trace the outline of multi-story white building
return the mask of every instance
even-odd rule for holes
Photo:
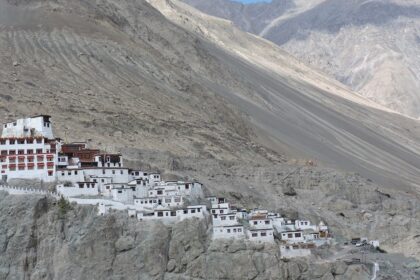
[[[43,115],[21,119],[8,123],[4,124],[0,140],[0,170],[2,181],[8,182],[13,179],[34,179],[46,182],[53,182],[56,178],[56,166],[58,162],[57,155],[62,143],[59,139],[55,139],[53,135],[51,122],[50,121],[50,116]]]

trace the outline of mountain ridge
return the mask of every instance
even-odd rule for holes
[[[368,98],[393,110],[417,119],[420,114],[419,110],[420,98],[418,94],[420,83],[419,71],[420,65],[417,36],[420,36],[420,4],[419,0],[405,1],[392,0],[382,1],[353,0],[349,1],[320,0],[316,1],[275,1],[265,3],[246,5],[240,9],[228,0],[220,0],[217,5],[211,5],[211,1],[203,0],[185,0],[185,2],[206,13],[230,20],[241,29],[261,36],[277,44],[306,63],[318,68]]]

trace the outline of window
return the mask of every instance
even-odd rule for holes
[[[94,180],[92,181],[96,183],[98,181],[96,179],[92,179]]]
[[[212,209],[211,211],[214,215],[216,212],[216,210]]]
[[[201,209],[199,208],[198,207],[197,212],[201,212]]]
[[[235,229],[234,227],[233,232],[236,233],[237,231],[236,227]]]
[[[33,150],[32,149],[28,149],[27,152],[27,154],[33,154]]]
[[[29,162],[34,162],[34,161],[33,157],[28,157],[27,160]]]
[[[298,238],[302,237],[301,236],[301,233],[295,233],[295,237]]]
[[[104,168],[102,171],[102,174],[106,174],[104,173],[106,172]]]
[[[124,174],[123,170],[121,170],[120,173],[122,176]]]
[[[61,176],[65,176],[65,172],[61,172]]]
[[[79,188],[84,188],[84,184],[83,183],[79,183]]]
[[[6,140],[0,140],[0,144],[3,145],[7,144],[6,143]]]
[[[186,210],[183,210],[184,215],[185,214],[188,214],[188,210],[184,209]]]
[[[14,121],[13,126],[17,126],[17,123],[15,122]]]
[[[78,171],[76,169],[74,172],[75,175],[78,175]],[[95,181],[96,183],[96,180]]]
[[[71,176],[72,172],[71,174],[71,171],[68,171],[68,176]]]
[[[25,140],[23,139],[19,139],[18,142],[18,144],[25,144]]]
[[[158,190],[157,193],[158,195],[162,195],[163,193],[163,191],[162,190]]]
[[[181,198],[179,197],[177,197],[173,200],[178,203],[181,202]]]
[[[29,144],[33,144],[33,139],[27,139],[27,143]]]
[[[291,233],[289,233],[288,236],[288,238],[293,238],[293,234]]]
[[[7,150],[2,150],[1,153],[1,155],[7,155]]]
[[[253,223],[254,225],[258,225],[256,224],[259,222],[255,221]]]
[[[10,150],[9,153],[9,155],[15,155],[16,153],[16,151],[14,150]]]
[[[242,229],[240,228],[239,227],[238,232],[242,232]]]
[[[221,216],[221,220],[226,220],[226,217],[225,216]]]
[[[43,150],[41,149],[36,149],[36,153],[39,154],[43,153]]]
[[[118,190],[118,193],[121,194],[122,192],[122,190]]]
[[[256,233],[252,233],[252,237],[257,237],[259,235]]]
[[[224,211],[222,210],[220,210],[220,214],[223,214]]]
[[[169,198],[165,199],[165,203],[171,203],[171,199],[170,198],[168,199]]]
[[[227,229],[227,233],[230,233],[231,231],[231,229]]]
[[[265,224],[270,224],[270,222],[271,221],[267,220],[266,219]]]
[[[187,190],[189,189],[189,185],[187,183],[185,186],[186,191]]]
[[[42,138],[38,138],[37,140],[36,138],[36,142],[39,144],[42,143]]]
[[[18,168],[18,170],[25,170],[25,166],[23,165],[19,165]]]
[[[176,212],[175,211],[171,211],[171,216],[176,216]]]
[[[157,215],[159,217],[163,217],[163,212],[158,212]]]
[[[115,170],[112,170],[112,174],[116,175],[115,174]]]
[[[234,220],[234,216],[230,216],[229,218],[230,220]]]
[[[267,233],[265,232],[261,232],[260,235],[263,236],[267,236]]]
[[[10,139],[9,142],[11,145],[15,144],[15,140],[14,139]]]
[[[103,179],[101,179],[101,182],[104,183],[106,181]]]

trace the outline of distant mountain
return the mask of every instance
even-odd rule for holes
[[[420,117],[420,0],[414,0],[315,0],[311,1],[293,0],[275,0],[270,3],[262,3],[245,5],[227,0],[184,0],[185,2],[206,13],[233,21],[235,25],[244,30],[261,36],[277,44],[303,61],[321,69],[370,99],[396,111],[416,118]]]

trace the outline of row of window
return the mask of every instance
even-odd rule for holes
[[[302,237],[302,234],[299,232],[295,233],[282,233],[282,237],[286,237],[287,235],[287,238],[291,239],[292,238],[298,238]]]
[[[86,185],[86,188],[95,188],[95,184],[91,183],[80,183],[78,184],[79,188],[84,188]]]
[[[9,163],[16,163],[16,159],[18,163],[24,163],[26,162],[31,163],[35,162],[35,158],[33,157],[9,157],[8,160]],[[37,162],[44,162],[44,157],[42,156],[38,157],[37,158]],[[3,163],[7,162],[7,158],[1,158],[0,156],[0,162]],[[54,161],[53,157],[47,157],[47,161],[49,162],[53,162]]]
[[[235,218],[235,216],[229,216],[229,220],[234,220]],[[226,216],[221,216],[221,220],[226,220]]]
[[[264,224],[269,225],[270,224],[270,220],[266,220],[265,219]],[[258,221],[253,221],[253,224],[256,225],[258,224]],[[259,222],[262,223],[262,221]]]
[[[265,237],[267,236],[267,232],[262,231],[261,233],[260,231],[260,235],[261,237]],[[250,235],[253,237],[258,237],[258,232],[254,232]],[[269,235],[272,235],[271,231],[270,233],[269,231]]]
[[[242,232],[242,228],[232,228],[234,229],[229,228],[225,230],[227,231],[225,232],[230,233],[240,233]],[[220,232],[223,232],[223,229],[220,229]]]
[[[201,209],[199,208],[195,209],[185,209],[183,210],[183,214],[187,214],[189,213],[193,214],[201,212]],[[159,217],[169,216],[169,211],[164,212],[162,211],[158,211],[157,214],[158,218]],[[170,216],[176,216],[176,211],[170,211]]]
[[[45,168],[50,169],[54,169],[54,166],[48,166],[42,165],[44,166],[34,165],[19,165],[15,166],[11,165],[7,167],[7,166],[3,165],[2,168],[2,173],[5,173],[6,169],[10,170],[8,171],[14,171],[19,170],[17,171],[34,170],[44,170]],[[49,170],[48,172],[50,172]]]
[[[1,155],[14,155],[19,154],[17,155],[34,154],[42,154],[44,153],[44,150],[42,149],[20,149],[18,150],[1,150]],[[45,149],[45,153],[50,153],[50,151],[48,148],[46,151]]]
[[[22,144],[32,144],[36,143],[38,144],[42,144],[44,139],[42,138],[39,138],[35,139],[1,139],[0,141],[0,145],[4,145],[9,144],[7,145]]]

